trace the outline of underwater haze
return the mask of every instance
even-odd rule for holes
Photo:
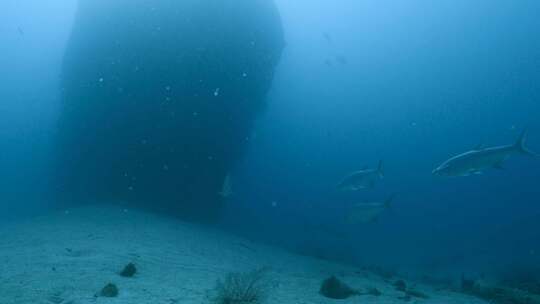
[[[503,170],[490,170],[481,175],[452,178],[435,177],[431,172],[448,158],[482,145],[487,147],[514,143],[524,129],[529,131],[527,146],[539,150],[540,119],[540,23],[534,16],[540,5],[533,1],[510,3],[502,1],[338,1],[278,1],[286,31],[287,47],[271,92],[269,107],[256,126],[250,152],[238,170],[239,206],[229,215],[238,221],[249,219],[243,228],[256,236],[262,232],[269,239],[304,252],[316,252],[322,256],[358,262],[427,269],[436,272],[476,270],[483,271],[538,265],[540,240],[540,163],[538,158],[517,155],[508,160]],[[396,193],[392,208],[375,223],[354,225],[343,224],[343,215],[348,205],[364,201],[383,200]],[[346,175],[365,166],[375,167],[380,159],[384,163],[385,178],[371,190],[340,194],[335,185]],[[257,230],[248,228],[256,224],[262,226]]]
[[[420,276],[447,277],[529,271],[540,281],[540,35],[540,1],[395,0],[325,0],[181,1],[127,1],[53,0],[3,1],[0,5],[0,201],[0,226],[39,214],[96,203],[117,203],[207,225],[299,254],[360,266],[385,268]],[[438,166],[455,174],[436,174]]]
[[[76,5],[75,1],[3,1],[1,7],[0,35],[1,39],[0,63],[4,71],[0,76],[0,133],[1,137],[0,146],[0,194],[1,198],[0,215],[2,219],[19,215],[32,214],[39,210],[43,210],[52,205],[47,202],[46,195],[51,184],[51,151],[59,105],[59,76],[65,45],[69,36]]]

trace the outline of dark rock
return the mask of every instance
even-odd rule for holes
[[[48,301],[54,304],[59,304],[63,303],[65,299],[62,296],[61,298],[61,294],[57,293],[55,293],[47,298]]]
[[[359,293],[358,291],[353,289],[344,283],[334,276],[328,278],[323,281],[320,290],[320,294],[328,298],[337,299],[346,299],[354,295],[358,295]]]
[[[400,291],[405,292],[407,288],[407,286],[404,280],[398,280],[394,282],[393,286],[394,286],[396,290]]]
[[[110,297],[108,298],[117,297],[119,294],[119,290],[117,286],[115,284],[109,283],[100,291],[99,296],[104,297]]]
[[[505,270],[498,275],[500,284],[508,287],[518,289],[533,294],[540,295],[540,266],[535,267],[530,265],[524,266],[518,265]]]
[[[367,295],[380,296],[383,294],[376,288],[369,288],[367,294]]]
[[[120,276],[127,277],[132,277],[137,273],[137,269],[135,265],[132,263],[128,263],[120,273]]]
[[[518,289],[514,288],[510,288],[506,286],[496,285],[491,285],[484,283],[476,281],[472,289],[466,293],[484,300],[490,303],[499,304],[535,304],[540,303],[540,296]]]
[[[427,299],[430,297],[425,294],[417,290],[411,289],[409,289],[405,291],[406,294],[412,297],[414,297],[423,299]]]
[[[408,302],[412,300],[412,297],[409,295],[406,295],[398,297],[398,299],[402,300],[406,302]]]
[[[461,290],[466,293],[472,293],[475,287],[475,281],[472,279],[467,279],[464,274],[462,274],[461,279]]]
[[[210,220],[219,216],[222,203],[219,193],[228,172],[243,156],[254,121],[263,108],[284,44],[280,15],[273,0],[79,0],[77,14],[64,57],[61,75],[62,97],[56,144],[57,172],[60,187],[57,191],[62,201],[115,200],[150,208],[189,219]]]

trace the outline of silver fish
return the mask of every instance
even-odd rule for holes
[[[390,208],[395,196],[393,195],[384,202],[367,202],[354,204],[348,211],[346,218],[347,223],[351,224],[368,223],[376,222],[382,213],[383,213]]]
[[[376,181],[383,178],[384,174],[382,168],[382,161],[380,161],[377,168],[373,169],[363,168],[362,170],[354,172],[349,175],[342,180],[337,186],[338,189],[344,191],[357,191],[363,189],[373,188]]]
[[[534,156],[539,156],[535,153],[526,148],[525,144],[526,134],[528,134],[524,131],[516,142],[515,144],[502,146],[483,148],[479,147],[451,158],[431,172],[436,175],[449,177],[466,176],[477,174],[482,174],[484,170],[492,168],[503,169],[502,165],[512,154],[520,154]]]

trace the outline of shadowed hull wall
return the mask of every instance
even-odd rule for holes
[[[236,161],[241,157],[255,117],[261,111],[284,45],[280,17],[272,0],[115,0],[80,0],[73,30],[63,62],[62,83],[63,100],[58,132],[58,170],[61,186],[59,192],[69,200],[119,200],[172,212],[187,218],[210,219],[218,215],[221,207],[219,194],[224,177]]]

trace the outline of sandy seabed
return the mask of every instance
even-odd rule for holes
[[[157,304],[194,303],[198,304],[211,303],[207,293],[216,286],[216,281],[223,278],[230,272],[248,271],[268,266],[268,275],[275,282],[265,303],[269,304],[346,303],[453,303],[460,304],[487,303],[472,297],[448,291],[438,291],[427,285],[416,284],[416,288],[429,295],[429,299],[413,299],[408,302],[399,299],[404,293],[395,290],[391,283],[372,273],[349,266],[293,254],[281,249],[260,244],[220,231],[149,213],[110,206],[91,206],[54,213],[21,222],[0,225],[0,304],[71,304],[102,303]],[[321,281],[334,274],[354,288],[376,288],[383,294],[379,296],[354,296],[345,300],[328,299],[319,294]],[[115,298],[95,297],[107,283],[115,283],[119,289],[119,296]],[[137,265],[137,274],[131,278],[124,278],[118,274],[126,264],[132,262]]]

